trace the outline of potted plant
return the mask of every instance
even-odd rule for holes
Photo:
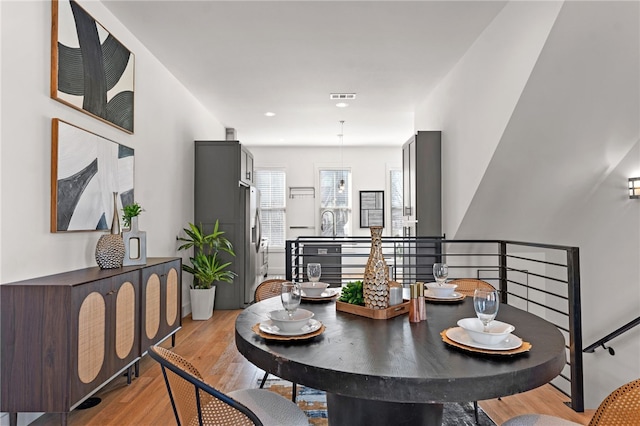
[[[184,242],[178,247],[179,251],[194,248],[194,256],[189,258],[189,263],[183,263],[182,270],[193,275],[194,279],[190,289],[192,316],[193,320],[206,320],[212,316],[215,298],[215,282],[222,281],[231,283],[237,274],[229,269],[232,262],[227,262],[220,258],[220,252],[224,252],[230,255],[235,256],[231,242],[224,235],[224,231],[219,231],[219,222],[217,219],[213,231],[208,234],[204,233],[202,225],[197,226],[189,222],[189,227],[182,229],[187,237],[177,237],[178,241]]]
[[[141,214],[144,210],[137,201],[133,203],[123,207],[122,212],[123,210],[123,226],[126,228],[132,228],[131,223],[133,218],[135,218]]]
[[[138,227],[138,217],[144,210],[138,202],[123,206],[123,225],[122,236],[125,247],[125,256],[123,262],[123,266],[142,265],[146,264],[146,231],[140,231]]]

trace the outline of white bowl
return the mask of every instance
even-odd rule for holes
[[[458,321],[457,324],[466,331],[469,336],[475,341],[484,345],[495,345],[506,339],[509,334],[515,330],[515,327],[509,324],[495,320],[490,322],[487,331],[484,331],[484,327],[481,321],[477,318],[465,318]]]
[[[330,284],[326,283],[318,282],[315,283],[311,282],[301,282],[301,288],[305,295],[311,297],[318,297],[328,288]]]
[[[426,285],[427,287],[435,297],[451,297],[454,291],[457,287],[457,284],[451,284],[445,283],[441,285],[437,283],[427,283]]]
[[[281,331],[288,332],[292,332],[300,330],[303,326],[307,324],[314,315],[313,312],[303,309],[298,309],[294,312],[292,320],[290,319],[286,310],[278,310],[269,312],[268,315],[274,325],[278,327]]]

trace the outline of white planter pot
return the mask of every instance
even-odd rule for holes
[[[208,289],[190,289],[190,293],[192,316],[192,320],[207,320],[212,317],[215,297],[215,286]]]

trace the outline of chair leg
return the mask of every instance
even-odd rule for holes
[[[262,379],[260,386],[260,388],[263,388],[266,381],[268,377],[269,373],[267,372],[266,371]]]
[[[474,408],[475,424],[478,425],[479,425],[478,408],[478,402],[476,401],[473,402]]]
[[[295,403],[296,402],[297,394],[297,385],[296,383],[292,383],[292,396],[291,400]],[[266,381],[268,377],[269,373],[267,372],[265,372],[265,374],[262,379],[260,386],[260,388],[263,388]]]

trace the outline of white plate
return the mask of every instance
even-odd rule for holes
[[[277,326],[273,325],[272,321],[268,320],[259,324],[259,329],[264,332],[270,334],[282,336],[296,336],[308,334],[318,330],[323,324],[319,321],[314,319],[310,319],[308,323],[299,330],[290,332],[281,331]]]
[[[307,298],[314,299],[318,299],[331,298],[335,296],[339,293],[339,289],[335,288],[328,288],[319,296],[309,296],[304,293],[304,290],[302,290],[302,296]]]
[[[430,289],[426,289],[423,296],[434,299],[450,300],[462,298],[464,296],[460,293],[456,292],[454,292],[449,296],[441,297],[443,296],[436,296]]]
[[[495,345],[490,346],[481,344],[475,341],[467,334],[465,330],[460,327],[454,327],[447,330],[446,335],[447,337],[456,342],[467,346],[480,349],[502,351],[516,349],[522,345],[522,339],[513,334],[509,334],[505,340]]]

